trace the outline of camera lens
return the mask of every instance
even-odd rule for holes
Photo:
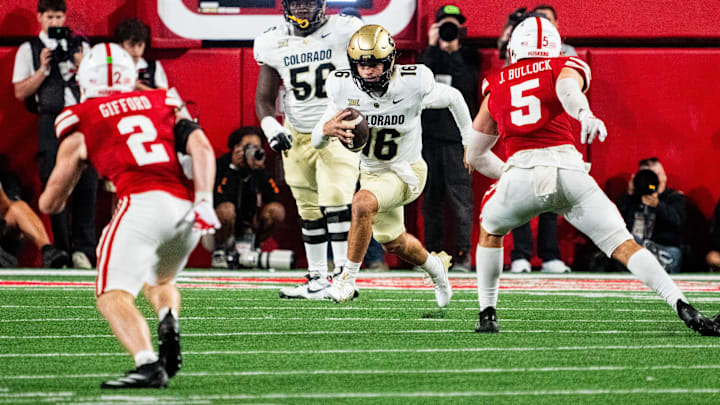
[[[446,22],[439,27],[439,35],[442,40],[449,42],[454,40],[458,38],[459,31],[459,27],[455,24],[451,22]]]
[[[264,150],[259,148],[257,148],[254,153],[254,159],[257,160],[262,160],[264,157]]]

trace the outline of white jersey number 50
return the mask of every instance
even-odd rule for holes
[[[130,134],[126,142],[139,167],[140,166],[171,161],[163,145],[159,143],[149,143],[157,140],[157,131],[152,121],[145,116],[139,115],[135,115],[122,118],[117,125],[118,130],[122,135],[126,135]]]
[[[512,111],[510,115],[512,124],[519,126],[533,124],[539,121],[541,117],[541,104],[540,99],[532,95],[522,96],[524,91],[539,87],[539,79],[535,78],[510,87],[511,95],[511,105],[520,109]],[[527,107],[527,114],[524,114],[522,108]]]

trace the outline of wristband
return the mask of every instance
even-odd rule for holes
[[[261,121],[261,127],[267,139],[269,139],[274,136],[278,132],[283,132],[284,128],[274,117],[270,116],[265,116]]]
[[[195,195],[195,203],[198,203],[204,200],[207,201],[212,205],[213,203],[213,193],[211,192],[197,192],[196,190]]]

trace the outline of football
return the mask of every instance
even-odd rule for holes
[[[360,151],[367,143],[369,136],[369,129],[367,120],[358,110],[351,108],[346,108],[343,112],[348,111],[351,113],[343,120],[356,126],[350,131],[354,134],[354,138],[349,143],[341,142],[345,147],[354,152]]]

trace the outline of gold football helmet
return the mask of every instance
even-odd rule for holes
[[[389,32],[379,25],[365,25],[355,32],[351,38],[348,45],[347,52],[350,66],[354,81],[363,91],[370,92],[383,92],[385,91],[394,72],[395,64],[395,59],[397,54],[394,41]],[[380,63],[383,63],[383,72],[377,81],[368,81],[361,77],[358,72],[358,65],[370,66],[374,66]]]

